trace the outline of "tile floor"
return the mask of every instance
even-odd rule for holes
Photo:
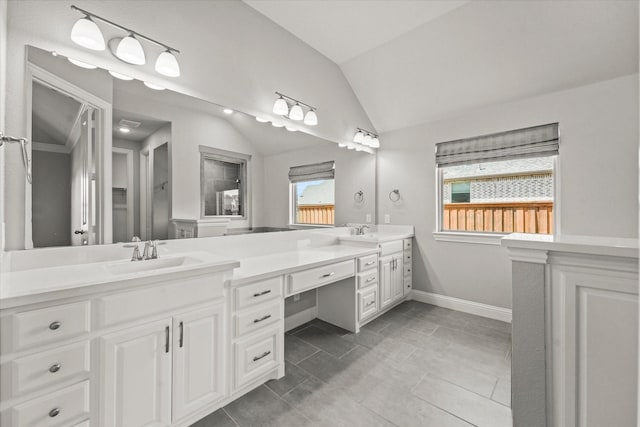
[[[359,334],[353,334],[317,319],[288,332],[285,337],[285,378],[271,381],[197,422],[191,427],[232,426],[367,426],[410,426],[435,427],[464,426],[492,427],[511,426],[510,395],[510,375],[511,341],[510,324],[409,300],[365,326]]]

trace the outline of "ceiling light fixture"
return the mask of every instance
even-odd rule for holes
[[[146,61],[146,56],[140,40],[146,41],[163,49],[156,60],[155,69],[158,73],[170,77],[179,77],[181,73],[179,65],[175,54],[180,53],[177,49],[171,47],[114,22],[72,5],[71,9],[84,15],[84,17],[78,20],[74,25],[71,32],[71,40],[81,46],[95,50],[105,50],[105,44],[103,36],[95,21],[101,21],[126,33],[125,37],[109,40],[109,46],[113,54],[119,59],[132,65],[144,65]]]
[[[126,127],[120,127],[119,130],[122,133],[130,133],[131,131],[132,130]]]
[[[354,135],[353,142],[358,143],[362,143],[364,139],[364,133],[360,130]]]
[[[304,120],[303,123],[310,126],[314,126],[318,124],[318,118],[316,112],[316,108],[301,101],[278,92],[274,93],[279,97],[274,101],[273,112],[275,114],[286,116],[292,120],[299,121]],[[303,106],[309,110],[305,113]]]
[[[133,77],[113,71],[109,70],[109,74],[116,78],[120,79],[121,80],[129,81],[133,80]]]
[[[224,111],[223,112],[228,115],[232,114],[234,111],[232,109],[226,108],[222,110]]]
[[[354,147],[359,151],[368,151],[363,149],[365,147],[376,148],[380,148],[380,143],[378,137],[378,135],[370,131],[361,128],[357,128],[357,130],[353,138]],[[374,151],[368,150],[369,153]]]
[[[82,68],[89,69],[95,69],[98,67],[97,66],[75,59],[68,57],[68,61],[77,66]]]
[[[155,84],[144,81],[143,80],[143,84],[149,88],[155,90],[165,90],[165,87]]]

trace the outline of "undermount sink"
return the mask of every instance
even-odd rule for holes
[[[106,268],[111,273],[116,275],[131,274],[141,272],[145,272],[183,266],[196,264],[202,262],[201,260],[190,256],[175,256],[170,257],[138,261],[119,261],[121,262],[107,264]]]

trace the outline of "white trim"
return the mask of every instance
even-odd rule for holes
[[[301,311],[285,318],[285,332],[286,332],[304,324],[316,318],[318,313],[317,305],[315,305],[307,309]]]
[[[413,300],[463,312],[501,321],[511,323],[512,319],[512,310],[510,309],[489,305],[472,301],[464,300],[448,296],[431,293],[414,289],[411,296]]]
[[[492,245],[501,245],[501,239],[508,234],[481,233],[467,232],[446,232],[442,231],[440,232],[433,232],[434,240],[439,241],[453,242],[477,244]]]
[[[134,235],[134,188],[135,190],[134,181],[134,163],[133,159],[134,151],[130,149],[119,148],[117,147],[112,147],[112,153],[120,154],[126,156],[127,168],[127,234],[128,238],[132,238]]]
[[[544,250],[530,249],[510,247],[507,247],[507,252],[509,257],[512,261],[516,261],[530,263],[543,264],[547,264],[548,258],[548,251]]]
[[[48,143],[44,143],[32,141],[32,151],[40,151],[58,153],[66,154],[70,154],[70,149],[63,145],[54,144]]]

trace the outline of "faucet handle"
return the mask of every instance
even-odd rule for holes
[[[133,253],[131,259],[131,261],[138,261],[142,260],[142,257],[140,255],[139,248],[137,244],[134,247]]]
[[[138,243],[142,241],[141,240],[140,237],[136,236],[133,236],[132,240],[130,241]]]
[[[156,259],[159,258],[158,252],[158,248],[157,247],[159,242],[156,240],[152,242],[152,252],[151,257],[152,259]]]

